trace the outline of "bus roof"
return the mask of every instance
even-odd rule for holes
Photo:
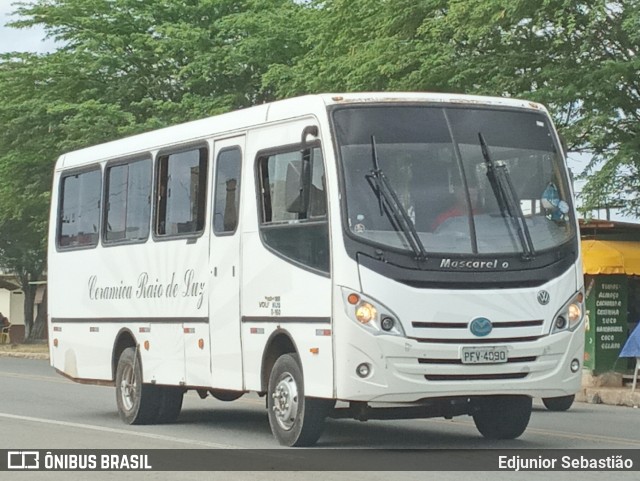
[[[169,147],[177,143],[181,144],[198,141],[221,133],[237,131],[263,123],[284,120],[305,115],[318,115],[328,106],[361,103],[406,102],[454,103],[530,109],[546,112],[545,108],[540,104],[528,101],[508,98],[421,92],[366,92],[364,93],[320,94],[297,97],[256,106],[131,136],[67,153],[60,156],[56,165],[57,170],[72,168],[91,163],[140,154]]]

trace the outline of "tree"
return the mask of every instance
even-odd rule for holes
[[[15,26],[43,25],[48,33],[63,45],[62,50],[76,60],[92,87],[85,91],[87,95],[121,107],[135,115],[135,121],[143,125],[154,119],[147,127],[202,117],[275,99],[262,85],[262,74],[273,64],[287,64],[300,53],[303,36],[297,21],[305,12],[304,6],[292,0],[186,0],[179,2],[160,0],[39,0],[23,6],[17,11],[25,18]]]
[[[13,25],[23,27],[39,24],[62,45],[59,50],[46,55],[6,54],[0,57],[0,159],[0,264],[19,275],[25,295],[25,317],[29,331],[33,317],[33,281],[42,278],[46,257],[45,244],[52,174],[55,161],[64,152],[151,129],[247,106],[275,99],[273,93],[262,85],[262,75],[272,64],[287,65],[300,53],[302,36],[296,19],[304,13],[305,7],[292,0],[185,0],[181,2],[158,0],[38,0],[17,5],[22,18]]]
[[[640,121],[639,51],[640,47],[640,0],[490,0],[473,2],[464,0],[197,0],[39,0],[18,6],[22,17],[14,25],[27,27],[39,23],[62,47],[48,55],[13,54],[0,56],[0,227],[5,238],[0,248],[1,263],[36,280],[45,264],[44,242],[52,166],[62,152],[150,129],[307,92],[372,90],[445,91],[524,97],[547,104],[571,150],[593,154],[583,198],[585,210],[622,201],[627,213],[638,215],[640,208]]]
[[[417,2],[410,0],[328,0],[314,2],[313,28],[306,43],[310,51],[291,66],[272,69],[266,77],[278,94],[284,96],[310,91],[402,90],[413,91],[444,91],[520,97],[542,102],[549,107],[571,151],[591,153],[593,159],[586,173],[588,182],[583,192],[583,208],[588,211],[603,203],[623,204],[625,213],[638,216],[640,212],[639,138],[640,88],[637,73],[640,69],[640,4],[639,0],[615,1],[593,0],[490,0],[479,2],[464,0],[428,0]]]
[[[33,310],[36,291],[36,286],[31,283],[40,280],[44,269],[44,256],[42,255],[45,250],[43,245],[39,245],[34,240],[34,234],[27,225],[19,221],[5,221],[0,223],[0,266],[5,270],[15,274],[19,281],[24,294],[25,324],[27,334],[31,334],[33,330],[33,324],[34,314]],[[45,236],[40,237],[40,243],[44,245]]]

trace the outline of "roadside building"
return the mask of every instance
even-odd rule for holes
[[[580,224],[582,243],[583,267],[585,275],[586,303],[588,318],[585,335],[585,368],[594,375],[598,375],[610,372],[620,373],[630,378],[635,364],[635,359],[618,357],[628,337],[640,320],[640,224],[636,224],[603,220],[581,220]]]
[[[0,270],[0,310],[9,320],[11,324],[10,333],[11,342],[21,342],[24,338],[25,329],[24,314],[24,295],[15,276],[6,273]]]

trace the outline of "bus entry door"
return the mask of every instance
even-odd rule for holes
[[[210,282],[211,290],[209,298],[212,374],[212,386],[219,389],[243,390],[240,318],[240,237],[239,220],[242,158],[244,153],[245,136],[241,136],[214,142],[214,156],[213,205],[212,216],[213,232],[210,245]]]

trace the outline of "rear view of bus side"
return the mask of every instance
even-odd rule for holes
[[[522,435],[529,421],[532,397],[565,400],[579,390],[583,355],[583,285],[576,216],[564,156],[547,111],[536,103],[506,99],[423,93],[306,95],[138,135],[62,155],[55,166],[48,251],[50,362],[59,373],[78,382],[115,385],[117,407],[123,421],[132,424],[168,423],[178,419],[186,390],[230,402],[250,391],[265,395],[270,426],[279,443],[289,446],[311,445],[319,439],[326,418],[389,419],[471,415],[484,437],[508,439]]]

